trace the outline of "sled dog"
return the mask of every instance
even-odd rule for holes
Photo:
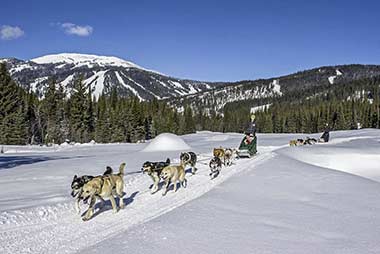
[[[304,140],[304,144],[312,145],[318,142],[317,141],[315,138],[313,138],[307,137],[305,141]]]
[[[95,177],[88,182],[84,184],[82,193],[81,194],[81,198],[83,198],[83,201],[86,202],[90,199],[89,207],[82,219],[85,221],[90,219],[93,216],[96,200],[99,197],[103,199],[105,198],[109,198],[111,202],[114,213],[118,212],[118,208],[114,196],[117,196],[119,199],[119,207],[124,209],[124,204],[122,198],[124,195],[124,175],[125,163],[122,163],[119,168],[119,174],[109,174]],[[112,170],[109,166],[106,168]]]
[[[231,166],[232,164],[233,157],[234,151],[232,149],[228,148],[227,147],[224,151],[224,165],[227,166]]]
[[[305,144],[305,141],[302,139],[299,139],[295,140],[291,140],[289,143],[290,146],[300,146]]]
[[[94,178],[94,176],[86,175],[84,175],[79,177],[76,175],[74,175],[71,185],[71,196],[74,198],[76,198],[75,203],[75,208],[78,214],[80,214],[80,201],[82,200],[81,193],[82,193],[84,184],[88,182]],[[107,168],[107,169],[103,174],[103,175],[112,174],[112,170],[111,168]],[[103,202],[105,201],[100,198],[103,204]]]
[[[194,173],[198,170],[197,169],[195,166],[197,161],[197,157],[195,153],[193,152],[185,152],[180,154],[180,160],[184,167],[188,164],[191,166],[191,170],[192,174],[196,174]]]
[[[225,151],[222,147],[218,148],[214,148],[213,151],[213,155],[214,157],[218,157],[222,159],[223,157],[224,159]]]
[[[164,168],[170,165],[170,160],[171,159],[167,158],[166,162],[154,162],[146,161],[143,165],[141,171],[142,169],[142,172],[147,174],[152,178],[153,184],[152,188],[151,189],[151,194],[153,194],[158,191],[158,186],[160,179],[160,175],[163,169]]]
[[[185,167],[183,163],[181,161],[180,165],[170,165],[164,168],[163,169],[160,175],[160,177],[164,180],[165,184],[165,187],[163,192],[162,195],[165,196],[169,189],[169,186],[171,182],[174,186],[174,192],[178,191],[177,190],[177,181],[179,181],[181,186],[185,188],[186,188],[187,184],[187,181],[185,177]]]
[[[212,179],[216,178],[219,174],[221,170],[222,166],[222,162],[220,158],[216,156],[212,158],[209,164],[210,170],[211,171],[209,175],[211,178]]]

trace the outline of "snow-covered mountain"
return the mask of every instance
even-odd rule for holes
[[[133,63],[116,57],[110,56],[101,56],[85,54],[69,53],[61,53],[63,54],[48,55],[40,57],[35,58],[30,60],[31,61],[38,64],[57,64],[61,63],[62,65],[56,68],[61,68],[68,64],[74,64],[76,68],[83,66],[88,66],[86,67],[92,68],[96,66],[104,66],[102,67],[113,66],[131,68],[136,68],[143,69],[143,68]]]
[[[66,53],[43,56],[26,61],[13,58],[1,59],[1,61],[6,63],[13,78],[17,81],[24,87],[32,90],[42,96],[47,86],[49,77],[53,77],[70,92],[72,86],[72,82],[77,75],[82,75],[85,83],[92,87],[93,92],[96,97],[103,93],[109,93],[114,86],[120,95],[128,96],[133,94],[142,100],[146,100],[155,98],[159,99],[182,96],[200,92],[210,89],[214,84],[196,81],[173,78],[155,71],[149,70],[131,62],[112,56],[101,56],[84,54]]]
[[[225,105],[234,102],[262,99],[269,100],[264,104],[271,103],[269,99],[312,88],[343,84],[355,80],[380,76],[380,65],[350,65],[326,66],[274,78],[231,82],[206,82],[174,78],[142,67],[136,64],[117,57],[70,53],[64,53],[43,56],[26,61],[13,58],[0,59],[0,62],[6,62],[13,78],[27,89],[31,89],[42,97],[47,86],[49,77],[53,77],[70,93],[73,81],[78,75],[82,75],[85,84],[91,86],[93,93],[96,97],[103,93],[108,94],[115,87],[120,96],[137,96],[140,100],[161,99],[168,99],[170,104],[180,109],[185,105],[190,105],[195,109],[201,109],[206,112],[213,110],[221,113]]]
[[[288,75],[267,79],[249,80],[234,82],[227,82],[217,85],[211,90],[205,91],[195,94],[186,95],[179,98],[173,98],[169,99],[169,103],[181,109],[185,105],[189,105],[195,110],[207,113],[211,110],[218,112],[223,112],[224,106],[231,103],[240,101],[249,102],[249,107],[264,105],[272,103],[272,99],[286,95],[291,95],[298,98],[308,95],[303,91],[323,88],[321,90],[334,86],[342,85],[357,80],[376,77],[380,76],[380,65],[361,65],[357,64],[353,65],[325,66]],[[256,104],[257,100],[262,100],[260,104]]]

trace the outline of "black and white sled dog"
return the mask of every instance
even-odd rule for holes
[[[212,179],[216,178],[219,174],[222,168],[222,161],[219,157],[215,156],[211,159],[211,160],[209,164],[210,170],[211,171],[209,175],[211,178]]]
[[[317,141],[315,138],[313,138],[307,137],[304,142],[305,146],[306,144],[311,145],[312,145],[318,142]]]
[[[191,166],[191,171],[194,175],[197,170],[196,166],[195,168],[197,161],[197,157],[195,153],[193,152],[185,152],[180,154],[180,160],[181,162],[184,166],[189,165]]]
[[[170,165],[170,160],[168,157],[167,160],[164,162],[154,162],[146,161],[143,165],[141,171],[142,169],[142,172],[147,174],[152,178],[153,184],[152,188],[151,189],[151,194],[153,194],[158,191],[158,187],[160,180],[160,176],[163,168],[164,168]]]
[[[94,178],[96,177],[94,176],[88,175],[84,175],[79,177],[76,175],[74,175],[71,185],[71,190],[72,188],[71,195],[74,198],[76,198],[75,204],[75,208],[78,214],[81,212],[80,209],[80,201],[84,199],[81,196],[81,195],[83,191],[83,186],[88,182]],[[112,168],[108,167],[107,167],[105,173],[104,171],[103,175],[107,175],[112,174]]]

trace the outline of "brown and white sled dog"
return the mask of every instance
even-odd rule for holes
[[[153,181],[153,185],[151,189],[151,194],[153,194],[158,191],[158,187],[160,180],[160,176],[163,169],[164,168],[170,165],[170,160],[168,157],[167,160],[164,162],[154,162],[146,161],[143,165],[141,171],[142,169],[142,172],[147,174],[151,177]]]
[[[234,153],[233,149],[229,148],[226,148],[224,151],[224,165],[227,166],[231,166],[233,161]]]
[[[119,168],[119,174],[111,174],[100,176],[95,177],[85,184],[84,183],[83,189],[81,197],[85,203],[90,199],[89,207],[82,219],[85,221],[90,219],[93,215],[96,201],[97,198],[105,199],[103,198],[109,198],[111,202],[114,213],[119,212],[114,196],[117,196],[119,199],[119,207],[124,209],[124,204],[122,198],[124,195],[124,175],[125,163],[122,163]]]
[[[165,167],[162,171],[160,177],[164,180],[165,184],[163,194],[161,195],[165,196],[169,189],[171,182],[174,186],[174,192],[178,191],[177,190],[177,181],[179,181],[182,187],[186,188],[187,184],[187,181],[185,177],[185,167],[182,161],[180,165],[172,165]]]
[[[223,159],[225,154],[225,149],[221,147],[219,148],[214,148],[213,151],[213,156],[216,157],[220,157],[218,158]]]
[[[304,145],[304,140],[302,139],[299,139],[295,140],[290,140],[289,143],[290,146],[300,146]]]
[[[88,182],[94,178],[96,176],[87,175],[79,176],[79,178],[76,174],[73,178],[71,185],[71,196],[74,198],[76,198],[75,204],[75,208],[78,214],[80,214],[80,202],[83,198],[81,196],[82,191],[83,193],[83,188],[84,184]],[[103,174],[103,175],[112,174],[112,169],[108,167],[106,171]],[[102,206],[104,202],[104,200],[100,198],[102,202]]]

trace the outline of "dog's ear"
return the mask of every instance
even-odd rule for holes
[[[76,180],[77,179],[77,175],[74,175],[73,180]]]
[[[170,158],[167,158],[166,163],[169,164],[170,164]]]
[[[112,168],[108,166],[107,165],[106,170],[103,174],[104,175],[112,174],[113,172]]]

